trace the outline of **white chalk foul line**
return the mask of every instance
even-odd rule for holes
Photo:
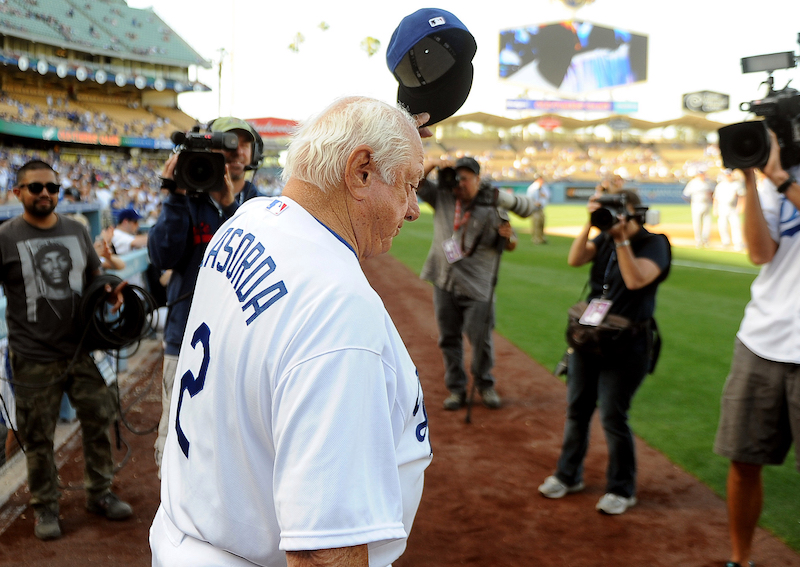
[[[755,268],[728,266],[716,264],[712,264],[682,260],[673,260],[672,265],[702,269],[727,272],[753,275],[757,275],[761,269]]]

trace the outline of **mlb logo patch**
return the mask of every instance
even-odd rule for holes
[[[280,215],[289,205],[277,199],[274,199],[266,208],[267,210],[276,216]]]
[[[440,16],[436,17],[429,20],[429,24],[432,28],[440,26],[445,24],[445,20],[444,17]]]

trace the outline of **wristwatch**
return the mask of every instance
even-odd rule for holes
[[[626,239],[620,242],[615,242],[615,249],[618,249],[625,246],[630,246],[630,239]]]
[[[777,187],[777,191],[782,194],[786,192],[791,185],[796,182],[796,179],[791,175],[790,175],[787,180]]]

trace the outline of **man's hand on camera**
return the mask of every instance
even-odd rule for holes
[[[628,220],[624,214],[619,214],[617,217],[618,222],[608,229],[608,233],[615,242],[621,242],[626,240],[638,230],[633,220]]]
[[[780,160],[780,146],[776,135],[773,131],[768,129],[768,133],[770,140],[770,153],[767,162],[762,169],[763,173],[768,177],[773,184],[779,186],[790,178],[790,174],[783,169]]]
[[[224,180],[225,188],[218,191],[209,191],[207,194],[223,208],[230,206],[234,201],[235,196],[233,183],[228,168],[229,167],[226,163],[225,169]]]
[[[162,170],[161,176],[160,176],[164,183],[162,183],[162,188],[166,189],[167,185],[166,181],[171,181],[174,185],[174,172],[177,162],[179,154],[176,153],[171,155],[166,162]],[[172,192],[177,193],[185,196],[187,192],[185,188],[176,188],[169,190]]]

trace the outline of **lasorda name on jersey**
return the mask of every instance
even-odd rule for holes
[[[202,268],[215,269],[226,277],[235,290],[243,312],[252,311],[245,323],[250,325],[256,318],[287,293],[283,280],[272,283],[264,281],[277,269],[275,263],[271,256],[265,256],[265,248],[261,242],[257,242],[254,235],[232,226],[228,228],[222,236],[213,243],[206,253]]]

